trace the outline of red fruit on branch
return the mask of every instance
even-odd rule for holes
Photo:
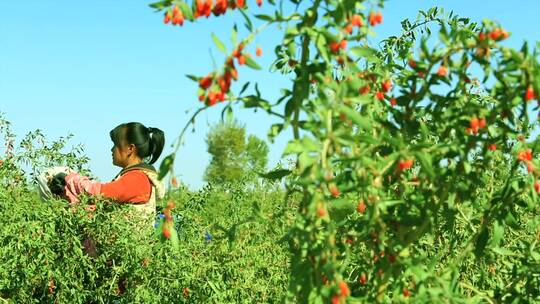
[[[259,47],[257,47],[255,51],[256,56],[260,57],[261,55],[262,57],[262,49]]]
[[[348,297],[350,295],[350,291],[348,286],[346,282],[342,281],[339,282],[339,287],[341,294],[342,297]]]
[[[358,15],[356,14],[352,16],[351,22],[352,26],[361,27],[363,24],[363,20],[361,15]]]
[[[317,209],[317,213],[318,217],[324,217],[328,214],[327,213],[324,207],[320,207]]]
[[[206,18],[208,18],[212,12],[213,0],[206,0],[204,7],[204,14]]]
[[[405,297],[409,297],[410,296],[410,292],[405,286],[402,291],[403,292],[403,296]]]
[[[493,31],[488,34],[490,39],[497,40],[501,40],[505,39],[509,37],[509,34],[504,30],[500,28],[495,28]]]
[[[170,12],[166,12],[164,15],[164,21],[163,19],[164,24],[168,24],[171,20],[171,14]]]
[[[244,55],[240,55],[239,57],[238,55],[238,64],[240,65],[244,65],[246,61],[246,59]]]
[[[437,73],[438,76],[444,77],[446,76],[448,72],[446,67],[443,65],[441,65],[438,70]]]
[[[383,17],[381,12],[378,12],[376,15],[376,21],[379,25],[380,24],[383,22]]]
[[[396,98],[391,98],[390,100],[390,104],[393,106],[397,105],[397,101]]]
[[[385,97],[383,92],[379,91],[375,94],[377,100],[381,101],[384,100]]]
[[[398,163],[398,167],[400,171],[403,171],[407,169],[411,168],[414,162],[414,160],[412,159],[408,159],[406,160],[400,160]]]
[[[363,200],[360,200],[357,206],[357,212],[361,213],[359,214],[364,214],[366,209],[366,206]]]
[[[484,32],[480,32],[478,35],[479,42],[480,41],[482,41],[486,39],[486,36]]]
[[[391,80],[387,79],[389,80],[385,80],[382,84],[382,88],[383,92],[387,92],[391,90],[393,85]]]
[[[335,198],[339,197],[340,193],[340,192],[338,188],[336,185],[332,183],[332,184],[328,185],[330,186],[328,187],[331,194],[331,195]]]
[[[481,127],[481,129],[486,127],[487,123],[485,118],[480,118],[478,121],[478,125],[480,129]]]
[[[365,273],[362,273],[360,276],[359,281],[361,285],[366,285],[367,281],[367,277]]]
[[[525,93],[525,101],[527,101],[527,102],[535,99],[535,93],[533,87],[530,85],[529,85]]]
[[[523,161],[532,161],[533,157],[532,152],[529,148],[528,150],[518,152],[518,157],[517,155],[518,160]]]
[[[344,32],[348,34],[352,34],[353,30],[353,26],[352,24],[348,24],[348,26],[347,24],[343,30]]]
[[[381,12],[373,13],[375,12],[370,12],[369,19],[370,25],[373,26],[374,26],[378,24],[382,23],[383,17]]]
[[[163,235],[166,239],[170,239],[171,235],[171,233],[169,229],[165,228],[163,228]]]
[[[340,43],[336,42],[331,42],[329,46],[332,52],[334,53],[338,53],[340,48]]]
[[[489,150],[494,151],[497,149],[497,145],[495,144],[490,144],[488,148]]]
[[[412,68],[414,69],[417,68],[417,64],[413,59],[409,59],[408,61],[408,65]]]
[[[217,92],[209,92],[208,95],[208,105],[211,106],[215,105],[217,103],[218,97]]]
[[[256,0],[256,2],[259,7],[262,6],[262,0]]]
[[[201,89],[206,89],[210,87],[212,83],[213,79],[213,76],[214,75],[210,74],[205,77],[199,80],[199,87],[203,88]]]
[[[341,40],[339,46],[341,49],[345,50],[347,45],[347,40],[343,39],[345,40]]]
[[[184,17],[182,13],[181,12],[177,12],[179,13],[173,14],[173,25],[178,25],[182,26],[184,22]]]
[[[178,187],[178,182],[176,178],[177,177],[173,177],[171,181],[171,185],[174,187]]]
[[[539,181],[535,181],[534,186],[534,190],[537,192],[535,193],[539,193],[540,195],[540,183]]]
[[[369,93],[370,91],[370,85],[368,84],[364,86],[359,89],[360,94],[364,95],[365,94]]]
[[[369,19],[369,22],[371,26],[375,26],[377,24],[375,14],[374,12],[370,12],[368,19]]]
[[[479,129],[479,122],[478,118],[474,117],[470,119],[470,128],[474,134],[477,134]]]

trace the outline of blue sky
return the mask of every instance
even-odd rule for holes
[[[194,24],[187,23],[182,27],[164,26],[160,15],[147,6],[151,1],[134,0],[54,1],[29,0],[23,3],[16,1],[0,1],[0,109],[12,123],[16,134],[20,138],[30,131],[40,128],[50,140],[73,133],[72,144],[83,144],[93,172],[102,181],[110,181],[120,169],[112,165],[108,132],[122,122],[136,121],[165,130],[167,141],[163,157],[173,150],[170,146],[195,109],[200,106],[196,94],[196,84],[186,78],[184,74],[205,75],[212,69],[212,55],[219,65],[224,58],[213,46],[210,33],[214,32],[230,45],[230,30],[235,21],[243,30],[243,20],[239,13],[233,12],[218,18],[201,19]],[[419,9],[426,10],[433,6],[440,6],[461,16],[477,21],[487,18],[499,21],[512,35],[505,45],[520,47],[524,40],[532,42],[540,41],[540,2],[531,0],[499,1],[475,1],[389,0],[383,12],[385,21],[376,28],[379,39],[400,33],[400,21],[406,18],[414,20]],[[206,151],[205,137],[210,125],[219,120],[223,104],[212,108],[197,119],[194,133],[188,133],[176,160],[175,171],[180,181],[195,189],[203,185],[202,177],[210,157]],[[274,58],[271,51],[282,35],[277,28],[268,28],[248,49],[253,53],[256,44],[263,48],[263,57],[257,60],[264,69],[258,73],[242,67],[239,71],[241,80],[258,81],[264,96],[271,100],[279,98],[279,88],[288,86],[287,77],[267,71]],[[263,113],[235,107],[235,117],[246,126],[249,133],[266,139],[269,124],[276,122]],[[287,129],[270,147],[270,166],[276,164],[292,131]],[[266,3],[261,9],[254,5],[255,1],[247,0],[255,11],[267,11],[272,8]],[[241,84],[232,87],[238,91]]]

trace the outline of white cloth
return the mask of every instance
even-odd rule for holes
[[[48,185],[50,181],[56,174],[63,173],[68,174],[74,171],[67,167],[57,166],[59,167],[52,167],[44,171],[37,176],[36,181],[38,185],[40,196],[43,201],[53,198],[53,195]]]

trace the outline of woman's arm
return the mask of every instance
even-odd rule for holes
[[[117,180],[109,183],[101,183],[97,181],[93,181],[88,178],[77,173],[71,173],[66,176],[66,184],[65,191],[66,196],[71,203],[78,203],[77,195],[84,193],[92,195],[102,195],[107,198],[112,199],[121,203],[142,203],[146,202],[150,199],[151,191],[151,185],[147,176],[141,170],[134,170],[126,173]]]
[[[85,193],[92,195],[99,195],[101,192],[101,183],[97,181],[93,181],[86,177],[74,172],[70,172],[65,178],[66,183],[65,190],[65,197],[73,204],[79,202],[78,195]]]

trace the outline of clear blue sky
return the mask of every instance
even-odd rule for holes
[[[44,1],[0,1],[0,109],[12,123],[15,132],[19,138],[31,130],[41,129],[50,140],[73,133],[72,144],[84,144],[92,172],[102,181],[110,181],[120,169],[112,165],[108,131],[123,122],[136,121],[164,130],[168,141],[163,156],[172,151],[171,144],[190,116],[186,111],[196,109],[199,105],[196,96],[196,84],[185,78],[184,74],[205,75],[212,69],[212,53],[219,65],[223,60],[220,53],[214,49],[210,33],[214,32],[228,42],[232,25],[236,22],[242,29],[243,19],[237,11],[218,18],[213,17],[179,27],[163,26],[161,14],[154,13],[146,0]],[[435,5],[477,22],[487,17],[498,21],[513,35],[505,44],[519,48],[524,40],[535,42],[540,40],[540,2],[532,0],[498,1],[472,1],[468,0],[424,1],[389,0],[383,12],[385,21],[377,29],[378,39],[400,33],[400,21],[406,18],[415,19],[419,9],[426,10]],[[209,160],[204,140],[209,125],[218,122],[223,105],[219,105],[201,115],[195,126],[197,132],[188,134],[177,158],[175,170],[180,180],[196,190],[203,184],[202,177]],[[279,88],[287,85],[287,79],[281,75],[269,72],[268,68],[273,59],[271,46],[282,38],[277,28],[270,28],[255,41],[263,47],[264,55],[259,61],[264,71],[253,72],[245,68],[239,70],[240,78],[259,82],[263,95],[272,100],[279,96]],[[235,117],[246,125],[249,132],[265,139],[269,124],[274,121],[261,112],[235,108]],[[270,148],[270,165],[276,164],[291,133],[288,129]],[[248,0],[254,10],[266,11],[270,6],[266,3],[262,9],[255,6],[255,0]]]

